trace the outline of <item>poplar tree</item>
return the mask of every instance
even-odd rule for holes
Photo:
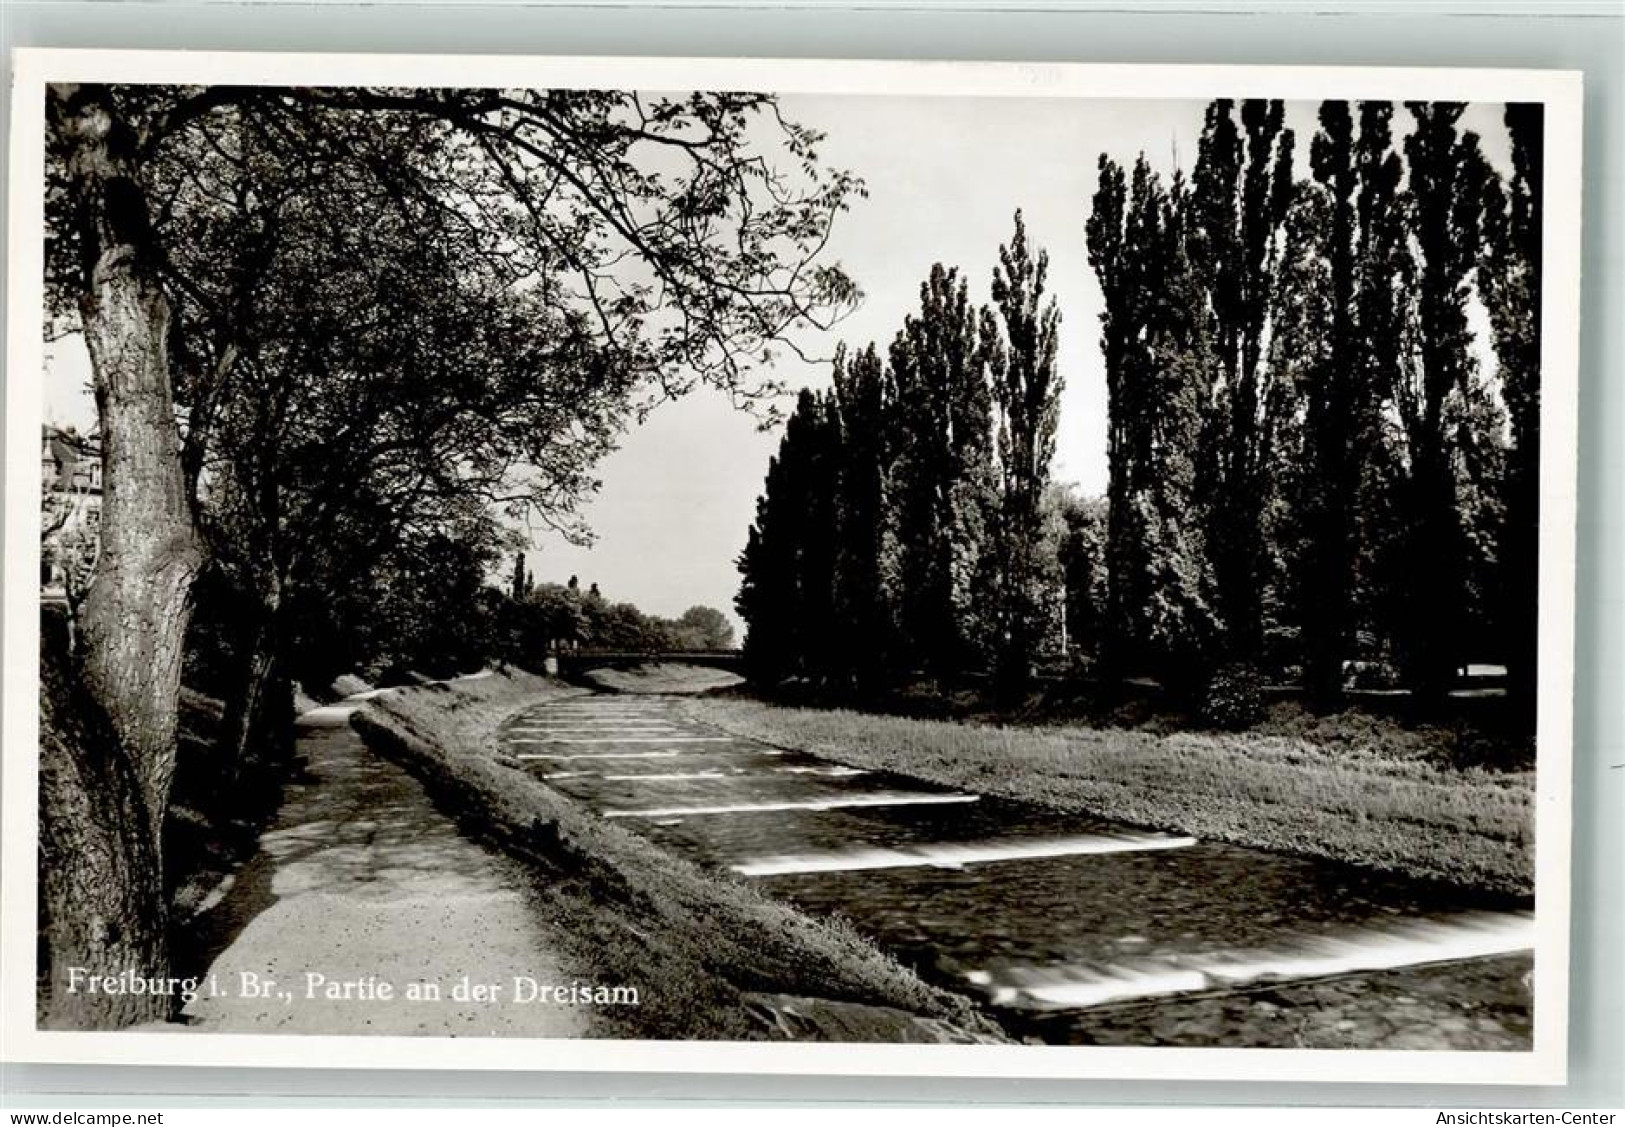
[[[939,676],[957,673],[975,653],[976,626],[970,619],[991,504],[992,460],[991,398],[988,377],[989,340],[986,326],[969,301],[967,285],[957,269],[938,264],[921,287],[921,310],[908,318],[890,347],[889,368],[895,404],[893,432],[898,442],[890,509],[902,584],[899,594],[899,626],[907,662]]]
[[[1323,484],[1317,478],[1314,427],[1325,422],[1316,415],[1315,398],[1324,395],[1330,361],[1330,289],[1325,248],[1330,208],[1329,193],[1311,180],[1297,184],[1283,232],[1283,250],[1270,311],[1272,330],[1267,353],[1274,404],[1269,440],[1276,468],[1269,481],[1264,522],[1266,552],[1264,566],[1272,598],[1264,640],[1263,660],[1272,668],[1302,661],[1305,641],[1314,634],[1313,618],[1318,608],[1310,604],[1313,579],[1308,573],[1315,556],[1317,528],[1314,515],[1324,507]]]
[[[803,390],[786,429],[786,439],[802,448],[802,473],[799,492],[800,548],[797,559],[796,616],[800,626],[802,672],[824,683],[843,678],[850,658],[843,648],[847,635],[841,626],[839,588],[839,532],[844,498],[842,494],[842,437],[838,412],[831,394]]]
[[[1210,321],[1203,312],[1204,282],[1192,252],[1190,229],[1184,217],[1192,196],[1179,174],[1166,191],[1148,169],[1149,186],[1142,195],[1145,214],[1137,223],[1147,261],[1143,367],[1137,375],[1142,454],[1145,470],[1130,500],[1134,521],[1144,542],[1144,600],[1140,626],[1149,655],[1164,682],[1183,694],[1197,689],[1212,665],[1221,631],[1215,605],[1214,569],[1201,488],[1201,449],[1212,389],[1219,377],[1220,361]]]
[[[518,551],[515,556],[514,566],[510,582],[510,597],[517,601],[522,598],[530,588],[530,584],[526,571],[525,555],[523,551]]]
[[[801,651],[798,620],[798,590],[799,524],[794,513],[798,452],[784,439],[777,454],[769,460],[763,491],[756,501],[756,517],[749,530],[746,544],[737,562],[742,582],[734,606],[747,626],[741,653],[753,679],[772,685],[797,670]]]
[[[1504,486],[1505,517],[1500,542],[1504,581],[1502,596],[1505,653],[1512,696],[1525,724],[1532,724],[1537,649],[1541,306],[1542,288],[1542,166],[1544,151],[1544,110],[1540,104],[1513,103],[1504,112],[1511,143],[1512,175],[1508,182],[1493,174],[1486,177],[1484,231],[1486,252],[1478,273],[1479,291],[1489,315],[1498,365],[1501,395],[1507,409],[1511,441]]]
[[[1107,607],[1101,659],[1114,676],[1145,668],[1169,680],[1188,682],[1197,677],[1215,642],[1214,596],[1200,477],[1207,406],[1220,376],[1203,275],[1191,254],[1190,194],[1181,179],[1170,193],[1142,155],[1128,179],[1115,163],[1104,157],[1088,228],[1089,253],[1105,298],[1101,332],[1108,387]]]
[[[1356,638],[1363,630],[1370,641],[1388,643],[1404,611],[1400,597],[1409,563],[1405,556],[1406,526],[1402,518],[1405,452],[1402,432],[1386,420],[1400,414],[1396,405],[1400,389],[1411,385],[1416,363],[1415,261],[1409,233],[1410,216],[1403,189],[1405,170],[1392,138],[1393,104],[1385,102],[1364,102],[1359,105],[1360,126],[1355,150],[1359,174],[1357,213],[1360,248],[1357,319],[1362,333],[1363,379],[1375,403],[1376,416],[1366,434],[1362,474],[1363,503],[1357,509]]]
[[[1229,657],[1250,662],[1259,652],[1263,627],[1264,508],[1272,462],[1268,441],[1269,373],[1264,354],[1269,304],[1280,255],[1280,234],[1291,198],[1294,133],[1285,127],[1282,102],[1250,99],[1239,104],[1220,98],[1207,108],[1188,204],[1182,209],[1189,224],[1189,254],[1204,288],[1221,377],[1214,391],[1219,414],[1210,432],[1212,545]]]
[[[1136,228],[1130,224],[1128,180],[1121,166],[1102,153],[1098,163],[1098,181],[1086,227],[1088,257],[1103,296],[1100,342],[1107,389],[1107,438],[1108,482],[1104,554],[1106,594],[1099,651],[1102,668],[1119,674],[1131,659],[1137,633],[1134,628],[1135,609],[1139,604],[1139,561],[1143,545],[1131,532],[1129,498],[1136,487],[1142,454],[1135,439],[1139,414],[1135,398],[1134,372],[1143,298],[1139,281],[1144,269],[1141,248],[1131,240]],[[1142,157],[1135,171],[1136,214],[1144,210],[1140,200],[1149,182],[1149,171]]]
[[[890,432],[891,410],[885,366],[874,344],[853,355],[838,351],[834,369],[833,406],[841,439],[838,474],[840,498],[836,543],[837,621],[842,634],[841,649],[848,655],[852,678],[860,688],[872,688],[888,677],[896,646],[892,597],[897,579],[886,566],[894,551],[886,535],[887,471],[893,440]]]
[[[1457,668],[1466,621],[1466,547],[1458,501],[1452,401],[1469,395],[1476,368],[1467,311],[1471,277],[1478,259],[1482,164],[1476,133],[1458,131],[1463,104],[1406,102],[1415,124],[1405,143],[1410,231],[1418,264],[1416,330],[1419,366],[1413,378],[1400,386],[1397,400],[1405,434],[1408,463],[1403,499],[1407,547],[1414,566],[1407,589],[1406,612],[1399,622],[1401,656],[1408,685],[1421,701],[1439,699],[1448,689]]]
[[[791,676],[827,676],[836,659],[835,596],[835,544],[836,482],[833,471],[839,441],[831,431],[832,412],[821,395],[803,389],[785,425],[778,452],[771,462],[745,549],[738,561],[743,583],[735,607],[747,624],[743,655],[754,676],[769,683]]]
[[[1343,662],[1349,639],[1355,550],[1354,519],[1360,480],[1358,439],[1365,430],[1369,396],[1364,384],[1363,335],[1356,319],[1360,245],[1357,218],[1359,183],[1354,119],[1347,101],[1326,101],[1319,108],[1319,129],[1311,143],[1311,172],[1320,189],[1319,205],[1293,225],[1301,250],[1318,243],[1322,269],[1293,275],[1284,299],[1300,316],[1277,323],[1279,337],[1314,355],[1304,381],[1305,422],[1303,511],[1297,515],[1307,534],[1300,582],[1304,683],[1312,701],[1325,708],[1340,700]]]
[[[999,555],[1000,598],[995,658],[1000,683],[1015,687],[1025,682],[1049,617],[1048,602],[1056,595],[1043,583],[1047,570],[1040,557],[1045,541],[1043,503],[1054,453],[1062,382],[1057,366],[1060,313],[1056,301],[1046,295],[1049,255],[1030,246],[1020,210],[1016,212],[1012,240],[1000,248],[1000,264],[993,272],[992,295],[1003,329],[1004,347],[988,348],[998,447],[998,534],[992,547]],[[995,340],[996,327],[988,324],[983,338]]]

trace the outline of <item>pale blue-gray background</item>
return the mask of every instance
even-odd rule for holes
[[[1137,14],[1104,10],[1115,5],[1024,0],[1015,5],[869,1],[860,5],[677,3],[562,5],[382,2],[371,5],[5,1],[1,31],[9,89],[11,47],[26,46],[636,55],[738,55],[810,57],[1553,67],[1585,70],[1586,151],[1574,819],[1574,930],[1570,1086],[1557,1089],[1079,1081],[917,1080],[696,1076],[613,1076],[5,1066],[0,1086],[8,1106],[210,1105],[233,1093],[249,1106],[351,1097],[369,1107],[385,1098],[410,1104],[616,1099],[643,1102],[973,1101],[1139,1104],[1289,1103],[1533,1107],[1625,1105],[1625,989],[1621,975],[1625,717],[1625,518],[1625,388],[1621,387],[1622,241],[1622,65],[1625,61],[1625,10],[1620,3],[1291,3],[1141,3]]]

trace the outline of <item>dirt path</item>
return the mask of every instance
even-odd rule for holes
[[[563,948],[527,890],[530,878],[516,863],[464,838],[450,820],[435,810],[419,784],[398,767],[367,751],[347,722],[348,710],[328,706],[302,718],[298,747],[307,771],[290,783],[279,816],[262,838],[260,850],[194,922],[191,966],[212,974],[222,994],[200,997],[185,1009],[191,1029],[208,1032],[576,1037],[594,1034],[591,1009],[546,1001],[515,1005],[514,978],[530,979],[545,986],[568,986],[579,979],[558,953]],[[472,984],[491,983],[501,990],[495,1003],[456,997],[465,978]],[[407,1000],[408,983],[438,983],[440,999]],[[263,985],[259,991],[244,991],[245,976]],[[384,981],[394,986],[394,997],[379,997]]]

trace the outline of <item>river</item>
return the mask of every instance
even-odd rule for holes
[[[540,705],[511,720],[501,734],[507,750],[544,782],[671,849],[711,867],[732,871],[812,913],[840,916],[930,981],[976,997],[1014,1036],[1041,1043],[1522,1050],[1530,1048],[1532,915],[1458,890],[1336,864],[1160,833],[847,767],[717,730],[684,716],[677,696],[603,694]]]

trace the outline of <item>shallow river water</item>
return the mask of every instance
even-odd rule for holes
[[[1159,833],[854,769],[729,734],[688,719],[672,696],[597,695],[540,706],[511,721],[502,734],[507,751],[548,784],[699,863],[733,871],[811,912],[841,916],[930,980],[980,999],[1014,1035],[1041,1042],[1523,1050],[1529,1048],[1532,916],[1452,890],[1339,865]]]

